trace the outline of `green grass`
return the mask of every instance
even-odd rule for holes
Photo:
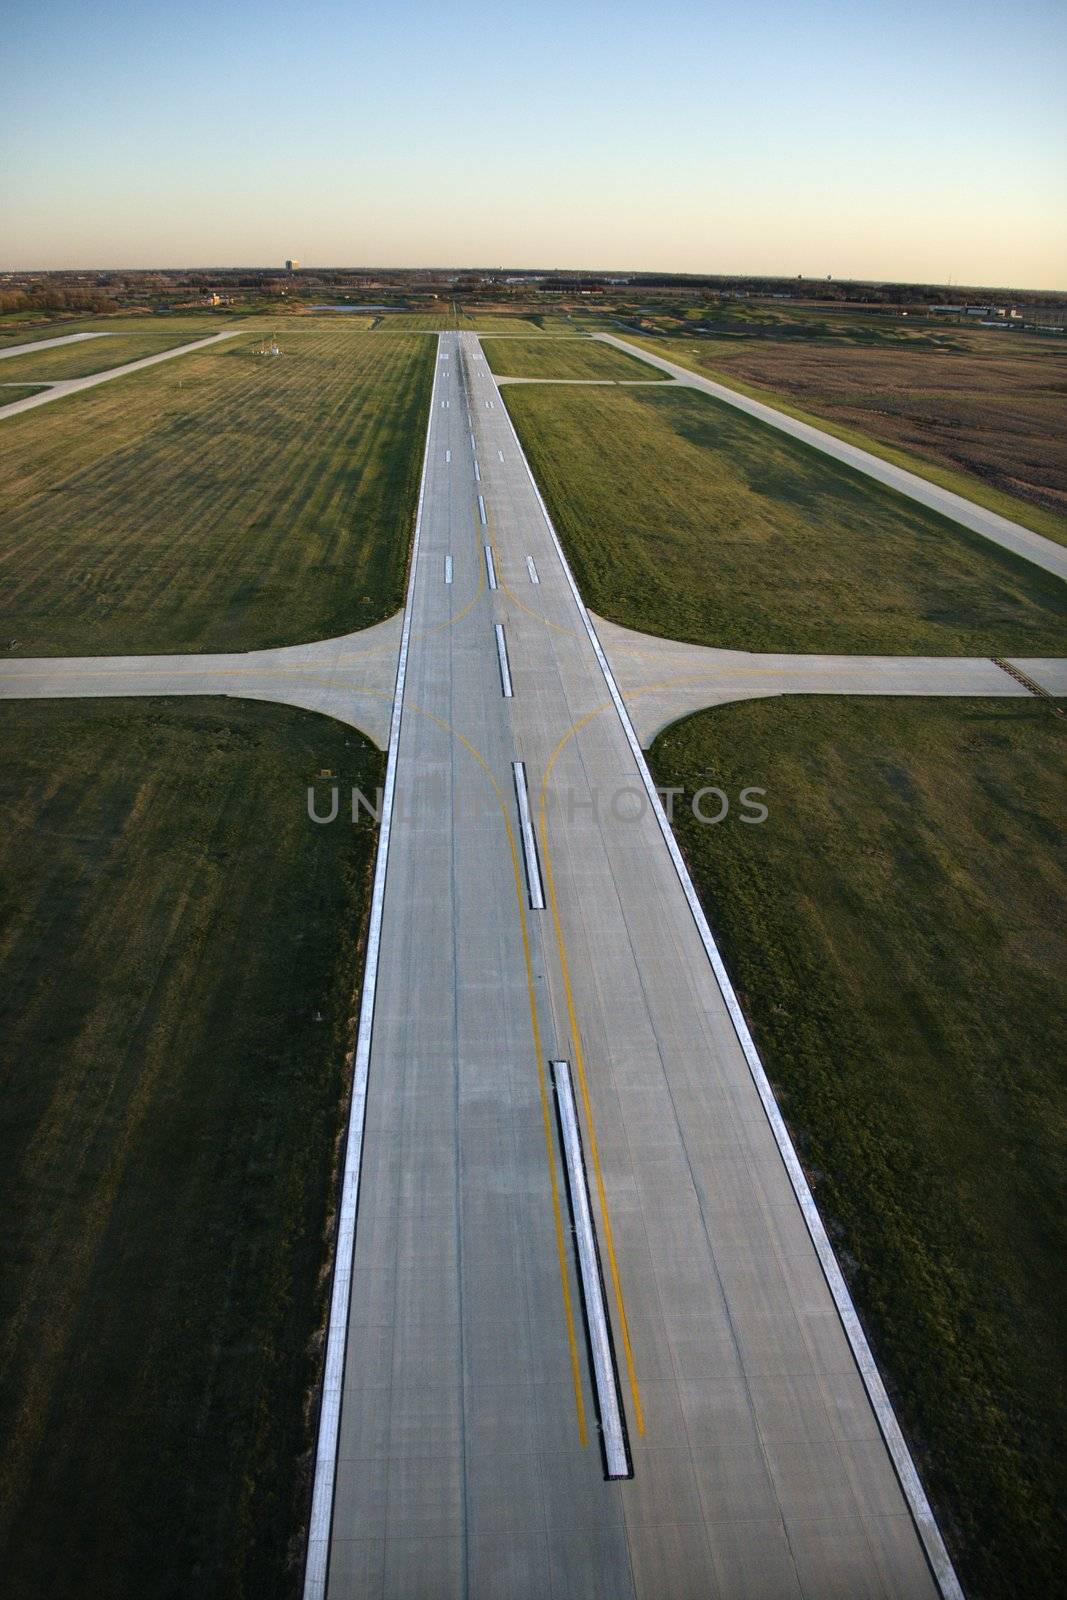
[[[234,319],[226,311],[213,314],[183,313],[169,316],[129,315],[79,317],[41,322],[13,331],[0,331],[0,349],[18,345],[68,337],[73,334],[87,332],[123,335],[151,336],[175,344],[189,342],[232,325]],[[83,347],[91,342],[82,341]]]
[[[0,1567],[8,1600],[81,1600],[89,1593],[117,1600],[295,1600],[298,1591],[327,1280],[336,1159],[349,1086],[349,1049],[373,832],[315,825],[306,818],[306,785],[324,767],[373,795],[383,761],[353,730],[302,712],[241,701],[8,703],[0,711],[6,757],[0,775],[0,993],[0,1203],[4,1216],[0,1346]]]
[[[0,378],[0,407],[4,406],[43,391],[48,385],[21,384],[8,386]]]
[[[443,305],[438,310],[423,312],[400,312],[383,314],[379,325],[381,329],[417,330],[425,332],[456,331],[521,334],[535,338],[541,331],[539,322],[532,318],[487,312],[474,314]]]
[[[598,612],[628,627],[713,646],[758,650],[986,655],[1062,654],[1067,644],[1065,586],[1054,577],[815,451],[693,390],[511,387],[502,390],[573,565],[586,602]]]
[[[182,330],[176,325],[172,323],[164,329],[157,327],[138,332],[112,334],[20,356],[5,358],[0,364],[0,380],[42,379],[47,381],[77,378],[103,371],[192,342],[206,335]],[[225,331],[221,324],[211,332]]]
[[[20,654],[73,654],[245,649],[314,639],[367,626],[400,607],[434,365],[433,342],[413,337],[371,339],[338,323],[327,328],[290,324],[278,333],[284,354],[276,360],[252,355],[263,335],[251,332],[2,422],[0,490],[7,509],[0,541],[0,638],[16,638]]]
[[[1065,1320],[1063,1192],[1067,1098],[1061,1069],[1067,872],[1061,816],[1067,724],[1039,702],[817,699],[747,703],[700,713],[661,734],[650,755],[657,782],[693,790],[713,782],[734,796],[746,785],[765,787],[770,816],[762,826],[699,827],[679,801],[674,824],[819,1201],[972,1600],[1042,1600],[1061,1589],[1064,1516],[1062,1333]]]
[[[701,342],[643,336],[618,327],[608,330],[636,345],[778,409],[1060,543],[1067,543],[1067,516],[1058,508],[1067,503],[1067,465],[1062,438],[1063,351],[1060,344],[1021,335],[950,330],[919,333],[898,326],[877,337],[874,329],[863,327],[842,343],[827,335],[824,348],[809,334],[788,344],[729,345],[720,337]]]
[[[611,347],[578,337],[554,338],[542,336],[540,340],[527,343],[519,339],[496,341],[490,338],[482,340],[482,346],[493,373],[504,376],[555,379],[595,379],[625,381],[667,381],[667,376],[655,368]]]

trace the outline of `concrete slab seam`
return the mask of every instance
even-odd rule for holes
[[[591,1357],[606,1478],[623,1479],[633,1476],[614,1349],[606,1309],[604,1285],[569,1062],[554,1059],[551,1064],[575,1241],[581,1293]]]
[[[780,1152],[891,1459],[930,1566],[944,1600],[964,1600],[962,1590],[831,1245],[728,974],[663,808],[624,702],[565,555],[557,533],[506,405],[508,422],[569,587],[600,666],[658,824],[725,1003]]]
[[[354,1065],[351,1106],[345,1154],[324,1367],[303,1592],[304,1600],[324,1600],[328,1569],[340,1419],[369,1066],[385,888],[412,611],[428,466],[434,407],[431,396],[390,727],[386,774],[373,883]],[[435,361],[433,389],[441,365]]]

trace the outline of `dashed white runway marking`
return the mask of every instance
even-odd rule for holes
[[[539,584],[539,577],[532,555],[527,555],[526,560],[530,581],[535,584]]]
[[[632,1476],[610,1330],[606,1311],[597,1244],[569,1063],[553,1060],[552,1067],[577,1252],[582,1295],[594,1373],[606,1473],[609,1480]]]
[[[483,496],[480,493],[477,498],[480,520],[483,527],[487,525],[486,507]]]
[[[545,910],[545,903],[535,837],[530,814],[525,763],[517,760],[513,765],[513,771],[526,871],[528,891],[531,908],[537,910]]]
[[[452,584],[453,580],[453,558],[451,554],[446,554],[444,558],[444,580],[446,584]]]
[[[498,622],[495,626],[495,632],[502,691],[505,698],[513,698],[513,692],[507,648],[503,625]]]
[[[488,584],[491,591],[497,590],[497,580],[494,559],[492,549],[489,545],[484,545],[484,552]]]

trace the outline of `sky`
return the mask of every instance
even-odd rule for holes
[[[306,265],[517,266],[851,277],[1067,289],[1067,7],[1055,2],[766,0],[762,4],[551,0],[537,6],[458,0],[394,0],[386,7],[318,0],[166,0],[7,0],[0,44],[0,269],[270,264],[295,256]]]

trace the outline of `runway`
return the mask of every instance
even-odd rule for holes
[[[336,1456],[325,1431],[305,1590],[310,1597],[545,1597],[904,1600],[960,1593],[724,974],[648,792],[637,742],[563,563],[476,336],[441,336],[391,746],[395,784],[367,983],[365,1103],[358,1080],[340,1259],[355,1221],[347,1326],[335,1316],[327,1375],[341,1401]]]

